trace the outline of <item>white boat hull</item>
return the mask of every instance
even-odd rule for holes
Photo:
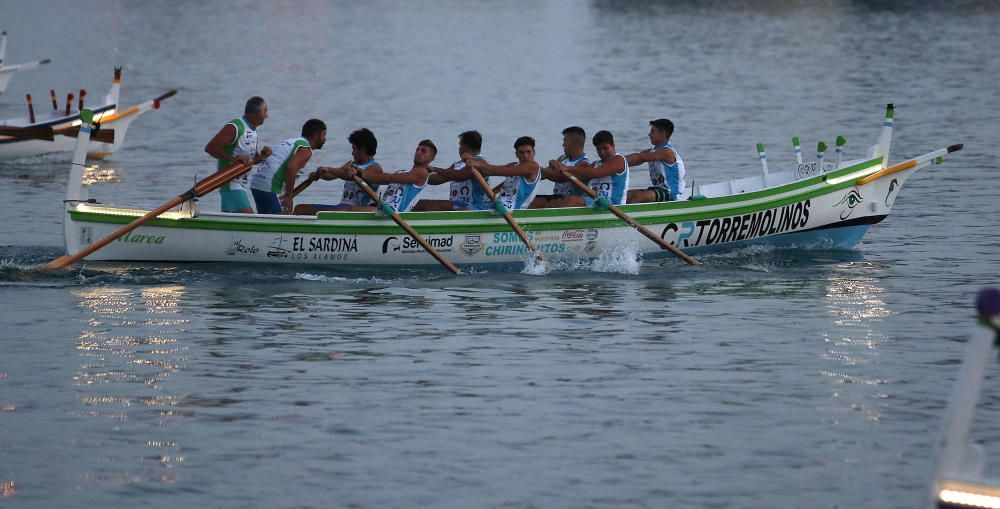
[[[858,186],[851,181],[884,169],[880,157],[832,173],[753,193],[700,200],[623,206],[622,210],[674,245],[689,253],[754,245],[788,245],[849,248],[857,244],[871,225],[887,217],[900,186],[916,168]],[[389,219],[369,213],[324,212],[315,217],[206,213],[172,212],[159,217],[87,257],[91,260],[199,262],[278,263],[348,266],[408,266],[437,265],[436,261]],[[672,256],[606,211],[579,209],[519,210],[513,214],[548,260],[571,260],[594,257],[627,247],[646,256]],[[456,265],[481,265],[522,262],[531,257],[529,251],[501,217],[485,212],[448,212],[444,213],[408,213],[401,216],[434,247]],[[73,255],[147,211],[78,203],[67,205],[66,231],[67,253]],[[832,185],[829,180],[847,175],[849,180]]]

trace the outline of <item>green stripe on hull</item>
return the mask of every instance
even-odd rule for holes
[[[834,185],[828,185],[782,198],[746,205],[747,201],[780,195],[814,186],[827,179],[851,173],[881,163],[880,157],[853,166],[770,189],[697,201],[665,202],[622,206],[621,210],[629,214],[656,212],[661,214],[633,217],[641,224],[648,225],[687,221],[694,221],[747,214],[781,207],[855,186],[856,178]],[[403,230],[385,218],[385,224],[355,225],[335,224],[330,221],[357,221],[360,213],[324,212],[319,214],[319,219],[300,222],[279,221],[271,222],[238,218],[228,219],[210,218],[154,219],[146,224],[157,227],[207,230],[328,234],[400,234]],[[525,230],[534,231],[619,227],[623,223],[608,212],[586,208],[559,209],[517,210],[514,215]],[[400,214],[421,234],[457,234],[471,232],[506,232],[510,227],[499,217],[485,211],[481,212],[410,213]],[[145,212],[140,210],[131,215],[81,211],[72,209],[68,211],[73,221],[118,224],[127,224]],[[728,204],[736,206],[718,209],[705,210],[710,207]],[[418,224],[424,221],[439,221],[440,224]],[[470,225],[469,221],[489,221]],[[699,210],[687,211],[694,206]]]

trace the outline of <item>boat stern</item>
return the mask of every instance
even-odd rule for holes
[[[82,122],[75,146],[73,158],[71,162],[67,184],[67,191],[64,203],[64,238],[66,253],[71,254],[78,252],[84,239],[83,235],[77,232],[78,227],[72,219],[70,212],[89,200],[89,193],[83,183],[86,167],[86,159],[91,129],[90,125],[93,115],[91,111],[86,109],[81,111],[80,117]],[[86,244],[91,243],[88,238]]]

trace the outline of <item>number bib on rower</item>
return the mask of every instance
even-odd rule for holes
[[[451,182],[449,199],[455,207],[462,208],[485,208],[483,204],[488,204],[486,197],[485,192],[474,178],[470,178],[465,180]],[[455,170],[460,170],[466,167],[464,161],[458,161],[451,166]],[[472,157],[484,159],[479,153]]]
[[[664,188],[668,190],[670,194],[671,200],[676,200],[680,196],[686,194],[686,172],[684,163],[676,149],[669,143],[654,146],[649,152],[654,152],[665,147],[673,150],[675,158],[675,164],[670,164],[663,160],[658,160],[647,162],[652,187]]]
[[[426,179],[423,184],[419,186],[410,183],[404,184],[394,183],[387,186],[382,196],[382,200],[388,205],[398,212],[409,212],[415,203],[417,198],[426,185]],[[402,170],[397,173],[408,173],[412,170]]]
[[[561,197],[570,196],[578,193],[578,191],[572,182],[555,182],[553,188],[553,194]],[[571,167],[584,162],[590,162],[589,158],[585,155],[575,159],[571,160],[566,156],[560,156],[559,160],[564,166]]]
[[[620,157],[625,161],[623,170],[614,174],[592,179],[587,183],[598,195],[605,198],[614,205],[623,205],[626,203],[627,191],[629,184],[629,166],[625,157],[617,153],[612,157]],[[605,161],[598,161],[594,163],[594,167],[599,167],[603,165]]]
[[[352,181],[345,181],[342,197],[341,205],[350,205],[371,206],[375,204],[368,195],[363,192],[356,182]],[[371,160],[365,163],[353,163],[356,167],[363,170],[379,164],[375,160]],[[379,185],[369,185],[374,190],[378,190]]]
[[[538,170],[536,170],[534,181],[530,183],[525,177],[519,176],[512,176],[506,177],[497,196],[507,209],[513,210],[525,208],[534,196],[540,177]]]

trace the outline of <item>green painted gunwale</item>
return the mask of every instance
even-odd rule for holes
[[[772,200],[740,206],[741,203],[806,189],[831,179],[881,164],[882,156],[844,168],[772,188],[703,200],[625,205],[619,208],[628,215],[661,212],[657,215],[634,216],[635,220],[644,225],[686,221],[694,221],[747,214],[766,209],[776,208],[855,186],[857,178]],[[380,220],[382,224],[337,224],[328,222],[337,220],[358,221],[358,213],[334,212],[321,212],[316,220],[296,222],[285,219],[276,221],[237,218],[155,218],[145,225],[156,227],[206,230],[314,234],[389,235],[404,231],[387,218]],[[621,227],[623,223],[608,212],[581,207],[568,209],[551,209],[517,210],[514,215],[525,230],[536,231]],[[504,232],[511,228],[502,219],[488,211],[466,212],[405,213],[400,216],[422,234],[457,234],[473,232]],[[133,213],[114,213],[90,212],[69,209],[72,221],[98,223],[127,224],[146,212],[137,210]],[[735,206],[708,210],[712,207],[729,204]],[[427,221],[439,221],[439,224],[421,224]],[[551,221],[559,217],[566,217],[566,221]],[[487,221],[470,225],[467,221],[478,221]],[[687,213],[682,210],[695,208]]]

